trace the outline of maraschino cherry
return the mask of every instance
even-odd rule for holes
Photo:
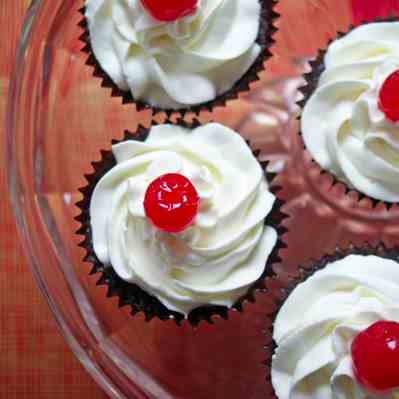
[[[370,391],[378,392],[382,392],[399,387],[399,323],[391,321],[378,321],[365,330],[359,333],[352,342],[351,349],[354,373],[360,384]]]
[[[180,174],[174,173],[170,173],[161,176],[154,180],[148,187],[145,194],[144,202],[144,206],[146,217],[151,221],[154,226],[163,231],[171,233],[178,233],[183,231],[192,224],[198,212],[199,202],[199,196],[195,188],[188,178]]]
[[[199,0],[141,0],[143,5],[154,18],[160,21],[165,22],[171,22],[175,21],[180,18],[187,16],[195,12],[197,8]]]
[[[399,69],[388,76],[388,78],[384,82],[380,90],[379,97],[379,103],[378,101],[379,108],[385,115],[387,118],[393,122],[399,122]]]

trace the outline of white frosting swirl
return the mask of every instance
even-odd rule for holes
[[[332,263],[322,270],[317,272],[305,282],[297,286],[289,296],[278,313],[274,326],[274,339],[278,346],[272,361],[272,382],[279,399],[303,399],[307,398],[328,399],[364,399],[376,396],[365,391],[356,381],[353,373],[350,346],[355,336],[379,320],[390,320],[399,322],[399,266],[396,262],[375,256],[350,255],[341,260]],[[386,393],[384,397],[394,397],[394,392]]]
[[[260,8],[259,0],[200,0],[196,13],[172,22],[161,22],[154,19],[145,9],[140,0],[86,0],[86,15],[89,26],[92,47],[95,55],[102,67],[119,87],[123,91],[131,90],[134,99],[144,100],[154,106],[177,109],[210,101],[231,89],[234,85],[248,70],[262,50],[256,42],[260,24]]]
[[[388,120],[378,106],[379,92],[384,81],[391,73],[399,68],[399,22],[365,24],[355,29],[342,38],[335,41],[329,46],[324,60],[325,70],[321,77],[317,88],[305,106],[302,117],[301,128],[306,147],[322,168],[329,171],[353,188],[375,199],[391,202],[399,202],[399,124]]]
[[[267,260],[277,240],[277,232],[272,228],[264,225],[264,219],[272,209],[276,197],[270,193],[261,167],[242,137],[233,131],[219,124],[213,123],[191,130],[171,125],[164,125],[153,127],[146,142],[125,141],[112,147],[117,163],[97,184],[92,197],[90,211],[94,250],[101,262],[111,265],[122,279],[138,285],[150,294],[156,297],[168,308],[186,315],[194,308],[208,304],[232,306],[262,274]],[[143,203],[146,189],[151,181],[166,173],[181,173],[191,180],[200,196],[200,208],[193,225],[181,234],[170,234],[159,231],[146,220]]]

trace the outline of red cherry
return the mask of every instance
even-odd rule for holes
[[[352,342],[351,349],[354,373],[359,383],[367,389],[371,391],[384,391],[399,387],[399,323],[391,321],[378,321],[365,330],[359,333]]]
[[[154,18],[160,21],[165,22],[171,22],[191,14],[196,11],[199,0],[141,0],[143,5]]]
[[[193,221],[198,213],[199,201],[199,196],[193,184],[184,175],[171,173],[163,175],[156,179],[149,185],[145,194],[144,203],[145,212],[147,217],[158,229],[171,233],[179,233],[186,229]]]
[[[388,78],[384,82],[381,88],[379,95],[379,109],[384,113],[387,118],[393,122],[399,122],[399,69],[388,76]]]

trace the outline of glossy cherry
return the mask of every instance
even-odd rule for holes
[[[384,113],[387,118],[393,122],[399,122],[399,69],[388,76],[388,78],[384,82],[380,90],[378,103],[380,110]]]
[[[371,391],[385,391],[399,387],[399,323],[391,321],[378,321],[365,330],[359,333],[352,342],[351,349],[354,373],[358,381],[367,389]]]
[[[191,14],[195,12],[197,8],[199,0],[141,0],[143,5],[154,18],[160,21],[165,22],[171,22]]]
[[[199,202],[199,196],[195,188],[188,178],[180,174],[174,173],[169,173],[161,176],[154,180],[148,187],[145,194],[144,202],[144,206],[146,217],[151,221],[154,226],[163,231],[171,233],[180,233],[192,224],[198,212]]]

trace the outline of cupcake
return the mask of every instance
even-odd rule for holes
[[[298,398],[348,398],[395,397],[399,384],[399,370],[397,366],[399,359],[399,258],[395,251],[388,251],[382,248],[375,255],[371,254],[373,250],[354,250],[349,254],[338,253],[333,257],[328,256],[312,267],[312,275],[294,287],[279,309],[274,322],[273,337],[276,347],[271,363],[271,381],[278,399]]]
[[[261,281],[262,276],[270,270],[277,248],[278,201],[270,191],[264,171],[243,138],[232,130],[217,123],[210,123],[203,126],[194,126],[165,124],[154,126],[149,130],[142,128],[135,135],[127,134],[124,140],[112,146],[112,152],[103,152],[103,159],[94,165],[95,173],[87,177],[89,185],[81,190],[85,198],[78,204],[83,213],[77,218],[83,225],[78,232],[86,237],[81,244],[87,251],[86,260],[94,264],[93,273],[102,272],[100,282],[110,286],[110,295],[119,295],[121,305],[131,305],[134,312],[143,311],[148,318],[174,319],[178,322],[187,317],[193,325],[203,319],[210,320],[213,314],[227,318],[227,308],[239,309],[243,300],[252,298],[251,293]]]
[[[348,33],[330,43],[325,51],[321,52],[316,61],[311,63],[312,71],[307,77],[307,85],[303,90],[305,95],[304,106],[301,118],[301,133],[307,150],[322,170],[331,174],[335,179],[344,183],[349,190],[354,190],[373,200],[374,204],[382,202],[388,205],[399,202],[399,103],[395,95],[399,88],[399,21],[367,23],[353,29]]]
[[[272,42],[271,36],[275,30],[271,24],[276,15],[272,10],[275,0],[139,0],[110,1],[106,0],[86,0],[83,11],[85,19],[81,24],[86,33],[80,38],[87,44],[83,50],[90,55],[88,63],[95,66],[95,75],[104,78],[104,85],[113,87],[113,94],[122,96],[124,103],[135,102],[138,109],[152,108],[153,112],[165,111],[169,114],[176,109],[182,114],[188,110],[198,113],[202,108],[211,110],[215,105],[223,105],[229,99],[236,98],[240,91],[248,90],[250,82],[258,79],[257,73],[263,69],[263,63],[270,54],[268,50]]]

